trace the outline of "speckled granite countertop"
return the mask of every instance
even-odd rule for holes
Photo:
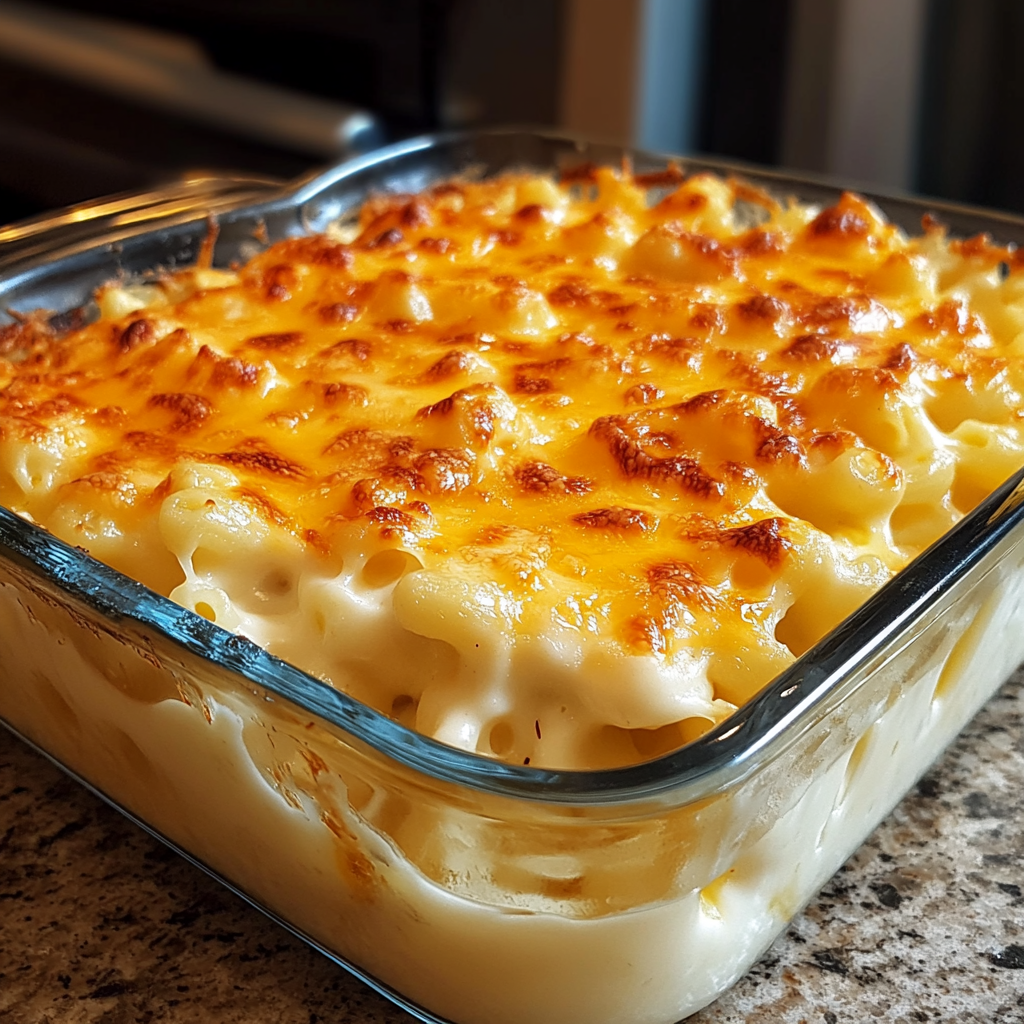
[[[0,729],[0,1019],[15,1024],[180,1024],[410,1024],[412,1020],[133,826]],[[696,1024],[859,1024],[869,1021],[1024,1024],[1024,677],[1018,675],[738,986],[690,1022]]]

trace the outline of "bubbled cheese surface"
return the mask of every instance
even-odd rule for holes
[[[853,194],[826,210],[776,202],[738,183],[668,172],[657,180],[586,168],[564,181],[526,175],[444,185],[422,195],[372,200],[349,231],[279,242],[236,271],[192,269],[143,285],[106,287],[99,321],[57,338],[39,317],[0,335],[0,502],[116,567],[410,726],[446,742],[520,764],[596,768],[645,760],[700,735],[769,681],[1024,462],[1020,422],[1024,381],[1024,283],[1013,254],[982,239],[952,242],[936,224],[909,239]]]

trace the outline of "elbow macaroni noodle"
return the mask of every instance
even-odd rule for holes
[[[777,201],[735,181],[585,168],[561,181],[530,174],[444,184],[422,194],[369,201],[351,228],[276,243],[239,270],[195,269],[100,291],[98,321],[59,337],[40,316],[0,333],[0,502],[113,566],[412,727],[450,744],[517,763],[569,768],[606,768],[648,759],[699,736],[762,687],[1024,463],[1024,275],[1017,255],[982,238],[954,242],[934,222],[910,239],[852,193],[827,210]]]

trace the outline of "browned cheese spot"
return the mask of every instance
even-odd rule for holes
[[[192,378],[208,372],[210,384],[217,388],[239,387],[243,388],[256,386],[259,379],[259,368],[236,357],[224,357],[217,355],[208,345],[203,345],[189,369],[188,376]]]
[[[949,299],[940,304],[934,311],[922,315],[918,320],[926,329],[949,335],[956,335],[962,337],[983,333],[983,325],[977,316],[969,313],[963,302],[955,299]]]
[[[722,334],[726,332],[727,326],[725,315],[720,307],[707,303],[700,303],[695,305],[689,322],[694,329],[711,334]]]
[[[9,356],[26,357],[32,354],[39,353],[47,347],[54,337],[54,331],[45,317],[38,315],[30,315],[11,324],[0,326],[0,357]],[[68,329],[73,329],[80,325],[73,324]]]
[[[292,479],[305,479],[309,474],[304,467],[270,450],[261,440],[257,440],[249,447],[243,447],[227,452],[214,454],[210,456],[216,462],[256,473]]]
[[[801,308],[797,316],[799,322],[814,330],[838,326],[850,329],[855,318],[868,307],[869,303],[865,300],[839,296],[831,296],[823,299],[814,299]]]
[[[610,506],[592,510],[572,516],[572,521],[587,528],[638,533],[648,532],[656,528],[658,522],[656,517],[644,511],[620,506]]]
[[[778,233],[754,228],[727,248],[733,257],[739,259],[777,254],[785,251],[785,243]]]
[[[750,321],[758,321],[772,324],[776,324],[788,314],[788,305],[778,298],[765,294],[757,294],[737,305],[737,311],[743,319]]]
[[[367,519],[376,524],[386,526],[398,527],[405,530],[411,530],[417,525],[414,517],[401,509],[390,506],[375,506],[365,513]]]
[[[30,398],[23,399],[16,397],[17,388],[12,386],[7,396],[8,400],[5,404],[9,412],[23,414],[27,419],[30,415],[33,419],[46,422],[61,418],[73,410],[79,410],[85,408],[85,404],[76,396],[64,393],[60,393],[42,401],[35,401]]]
[[[136,488],[129,478],[120,473],[100,471],[90,474],[73,481],[74,484],[85,486],[95,491],[106,494],[125,502],[129,503],[136,497]]]
[[[623,317],[639,308],[638,303],[629,303],[608,308],[609,314],[619,317]]]
[[[473,462],[465,451],[454,449],[428,449],[413,459],[413,468],[422,480],[421,488],[430,494],[457,494],[469,486],[472,481]]]
[[[572,278],[564,281],[547,293],[548,302],[554,307],[570,308],[583,307],[602,308],[612,315],[620,316],[636,307],[635,303],[621,305],[622,296],[618,293],[605,290],[592,289],[585,280]]]
[[[367,362],[370,358],[372,353],[372,346],[370,342],[360,339],[344,339],[323,350],[319,355],[329,360],[333,366],[346,365],[356,368]]]
[[[590,429],[591,435],[603,440],[625,476],[631,479],[635,478],[676,483],[683,490],[709,500],[718,500],[723,496],[725,489],[723,483],[710,476],[696,460],[684,455],[661,457],[650,456],[627,431],[625,421],[620,417],[610,416],[597,419]]]
[[[123,426],[127,419],[127,413],[121,406],[106,406],[97,410],[94,415],[97,423],[102,426],[110,427]]]
[[[527,204],[515,212],[514,219],[524,223],[539,223],[547,219],[547,210],[541,204]]]
[[[399,214],[399,218],[402,224],[409,228],[413,228],[430,226],[433,222],[431,210],[425,201],[421,198],[415,198],[404,205]]]
[[[682,414],[699,414],[723,406],[731,400],[731,392],[726,389],[716,389],[716,390],[700,393],[674,406],[674,410]]]
[[[840,344],[838,340],[827,335],[817,334],[805,334],[796,338],[783,350],[782,355],[788,358],[803,362],[812,363],[822,361],[832,361],[839,350]]]
[[[515,392],[522,394],[536,394],[547,393],[555,390],[555,385],[551,378],[548,374],[561,372],[572,365],[572,359],[563,357],[546,361],[538,362],[521,363],[516,366],[513,381],[513,388]]]
[[[348,323],[356,319],[360,312],[360,308],[355,304],[341,302],[320,306],[318,314],[322,321],[329,324]]]
[[[770,422],[754,414],[751,400],[746,396],[734,394],[725,388],[701,393],[671,408],[682,415],[702,415],[717,409],[727,411],[741,418],[747,429],[753,429],[754,456],[760,461],[770,463],[788,459],[799,463],[805,454],[798,440]],[[749,482],[746,467],[732,466],[729,472],[730,478]]]
[[[792,394],[798,389],[793,380],[784,373],[778,374],[767,371],[741,357],[740,357],[729,371],[729,376],[740,381],[750,390],[757,394],[770,398],[777,404],[787,396]],[[723,356],[729,355],[723,351]]]
[[[699,370],[704,352],[707,347],[707,343],[692,337],[676,337],[663,333],[655,333],[629,343],[629,350],[636,355],[650,355],[682,366],[694,372]]]
[[[755,456],[758,461],[768,463],[788,462],[795,465],[802,462],[805,454],[802,446],[796,437],[792,436],[773,424],[759,417],[751,417],[755,430]]]
[[[793,544],[786,534],[786,520],[778,518],[767,518],[748,525],[721,531],[719,537],[724,546],[740,550],[760,560],[773,569],[780,565]]]
[[[288,527],[292,524],[290,518],[265,495],[250,488],[240,487],[235,490],[235,494],[267,522],[282,527]]]
[[[151,320],[144,318],[139,318],[130,323],[119,333],[118,342],[121,351],[127,353],[141,345],[153,341],[155,337],[155,325]]]
[[[663,624],[665,619],[664,614],[657,617],[650,615],[642,614],[631,617],[626,623],[622,638],[627,648],[635,651],[661,654],[665,652],[667,645]]]
[[[245,340],[245,345],[264,351],[278,351],[293,348],[304,340],[302,332],[289,332],[271,333],[250,337]]]
[[[851,205],[860,203],[851,196],[846,193],[837,204],[821,211],[808,227],[812,237],[829,237],[843,239],[865,237],[869,231],[869,225],[866,219]]]
[[[323,454],[341,455],[346,468],[358,472],[381,469],[385,466],[408,458],[414,450],[414,442],[411,437],[399,435],[391,435],[369,428],[351,428],[338,435],[325,449]]]
[[[403,232],[398,227],[392,227],[382,232],[364,244],[364,248],[370,250],[394,246],[402,242],[404,238]]]
[[[495,335],[485,332],[468,332],[439,338],[441,344],[454,345],[486,351],[496,343]]]
[[[386,482],[378,477],[357,480],[352,486],[350,492],[352,501],[356,509],[364,513],[378,506],[383,507],[380,503],[394,500],[403,501],[407,495],[404,490],[397,494],[394,486],[388,486]]]
[[[591,295],[590,291],[583,282],[575,281],[566,281],[559,285],[548,293],[547,298],[551,305],[557,307],[574,307],[584,305],[588,303]]]
[[[666,225],[670,232],[675,233],[677,237],[695,253],[719,265],[721,273],[732,271],[735,262],[735,258],[731,250],[723,245],[716,239],[711,236],[681,230],[678,226]],[[700,196],[702,203],[706,201],[706,197]]]
[[[817,432],[810,438],[809,447],[812,456],[820,456],[830,461],[837,457],[845,451],[859,443],[857,436],[851,432],[844,430]]]
[[[435,417],[446,417],[453,414],[459,416],[471,435],[480,443],[484,445],[489,444],[494,434],[495,412],[491,399],[491,394],[494,389],[494,385],[480,384],[458,391],[436,403],[422,408],[416,413],[418,419],[429,419]]]
[[[382,504],[363,512],[364,517],[371,523],[379,527],[379,536],[385,540],[396,540],[400,541],[406,538],[410,532],[416,531],[418,524],[414,516],[408,512],[394,505]]]
[[[581,495],[593,490],[593,483],[585,478],[567,476],[545,463],[537,461],[531,461],[518,466],[515,471],[515,479],[522,489],[529,492],[550,495],[564,494]]]
[[[329,406],[340,404],[359,407],[366,407],[369,403],[370,395],[368,389],[359,385],[343,382],[333,382],[320,385],[325,403]]]
[[[918,362],[918,355],[910,344],[904,342],[895,346],[888,354],[882,368],[894,373],[905,374],[912,370]]]
[[[297,276],[293,267],[287,264],[282,264],[271,267],[267,270],[264,277],[266,289],[266,296],[270,299],[283,302],[291,299],[293,289],[297,282]]]
[[[123,451],[109,453],[111,462],[115,464],[122,462],[129,463],[134,455],[145,455],[167,460],[175,458],[178,452],[178,444],[164,432],[159,434],[147,431],[127,431],[122,438]]]
[[[332,240],[323,235],[311,235],[288,239],[277,244],[274,250],[287,259],[296,263],[326,266],[342,270],[350,269],[353,263],[353,256],[348,247]]]
[[[488,239],[495,244],[505,247],[513,247],[519,244],[522,240],[522,235],[518,232],[506,229],[488,231]]]
[[[865,397],[875,397],[888,396],[899,392],[901,388],[899,380],[890,370],[880,367],[860,367],[846,366],[831,370],[820,380],[820,385],[823,389],[836,393],[845,393],[855,400]]]
[[[647,570],[647,581],[652,594],[667,606],[676,605],[699,609],[706,612],[713,610],[720,602],[719,598],[700,573],[689,563],[679,560],[670,560],[652,565]]]
[[[431,383],[447,379],[467,372],[471,366],[471,360],[466,352],[459,350],[454,350],[447,353],[434,363],[422,374],[421,379],[424,383]]]
[[[170,427],[172,431],[185,432],[196,428],[212,414],[213,408],[210,402],[201,395],[186,393],[163,393],[154,395],[149,399],[148,406],[163,408],[173,411],[176,415]]]
[[[642,188],[651,188],[677,185],[685,180],[685,174],[679,165],[671,161],[664,169],[632,175],[634,183]]]
[[[539,394],[548,393],[554,390],[554,386],[550,378],[529,375],[518,371],[515,375],[513,383],[513,390],[520,394]]]
[[[418,243],[418,247],[423,250],[434,254],[443,255],[454,249],[454,243],[450,238],[444,237],[424,237]]]
[[[663,398],[665,393],[661,388],[649,383],[641,383],[632,386],[625,392],[624,401],[629,405],[648,405]]]

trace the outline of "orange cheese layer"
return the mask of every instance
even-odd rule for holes
[[[741,185],[708,176],[639,178],[605,169],[583,171],[568,182],[523,174],[372,201],[348,231],[278,242],[236,271],[189,270],[142,285],[112,285],[101,293],[99,320],[58,338],[35,318],[0,340],[0,372],[0,501],[168,595],[218,618],[202,587],[215,587],[255,615],[274,616],[276,595],[298,585],[274,554],[269,582],[223,582],[261,550],[289,553],[302,572],[338,579],[358,565],[350,590],[381,595],[410,575],[438,585],[408,583],[381,612],[418,637],[453,646],[461,664],[473,659],[474,630],[448,621],[461,615],[490,624],[508,649],[534,652],[520,671],[544,674],[540,650],[585,676],[615,657],[652,668],[667,693],[665,712],[629,714],[629,700],[645,707],[644,678],[610,682],[616,694],[595,699],[582,678],[569,696],[513,697],[453,733],[445,731],[443,664],[426,712],[422,685],[380,686],[318,661],[312,670],[425,731],[482,751],[521,760],[523,731],[550,702],[618,752],[552,755],[585,765],[634,759],[682,743],[746,699],[1024,462],[1020,431],[1024,294],[1013,254],[981,239],[951,243],[936,225],[910,240],[853,194],[826,210],[777,202]],[[245,617],[230,624],[302,663],[284,637],[262,635]],[[185,515],[203,519],[206,541],[176,542]],[[706,690],[703,711],[678,698],[697,673]],[[607,730],[647,731],[631,748]],[[464,584],[457,598],[437,596],[454,579]]]

